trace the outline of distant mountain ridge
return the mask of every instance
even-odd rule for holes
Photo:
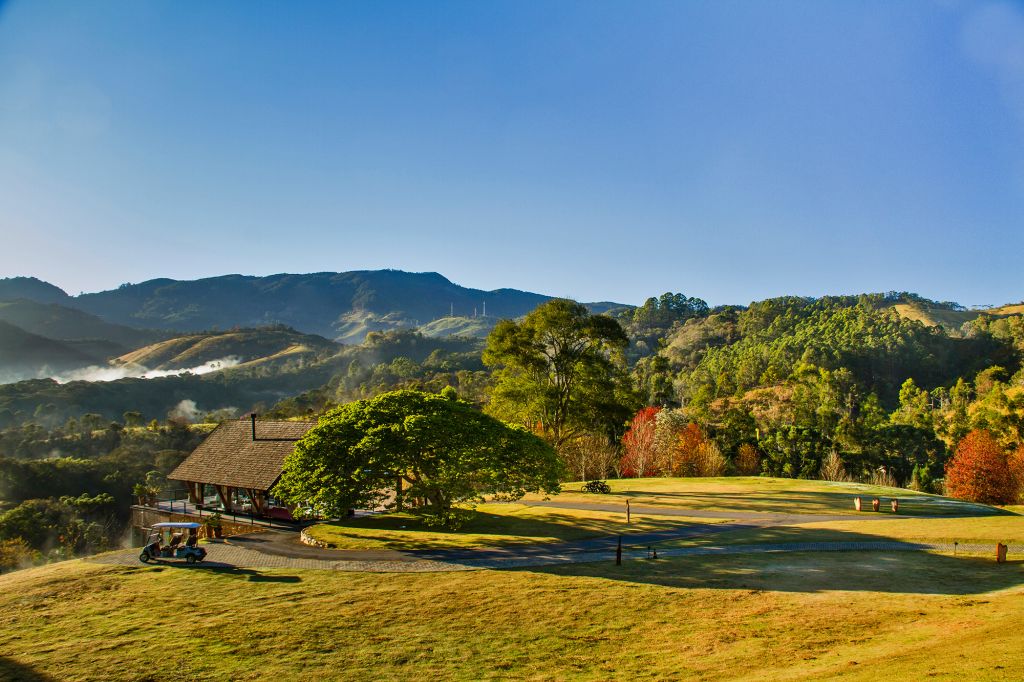
[[[396,270],[380,270],[256,276],[234,274],[195,280],[156,279],[136,284],[127,284],[113,290],[70,296],[56,287],[31,277],[0,280],[0,300],[18,298],[65,305],[94,315],[109,323],[131,327],[189,332],[213,329],[247,328],[281,323],[300,331],[348,343],[360,343],[369,332],[424,326],[449,316],[475,318],[486,315],[492,323],[459,325],[477,334],[485,334],[497,319],[520,317],[552,297],[508,288],[487,291],[459,286],[436,272],[413,273]],[[592,304],[592,309],[599,313],[621,305],[605,302]]]
[[[20,299],[28,300],[46,304],[67,304],[71,298],[66,292],[56,286],[33,277],[13,277],[0,279],[0,301],[12,301]]]

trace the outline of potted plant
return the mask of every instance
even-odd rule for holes
[[[217,512],[206,520],[207,534],[208,537],[219,538],[223,537],[222,519],[221,514]]]
[[[155,506],[157,501],[157,496],[159,493],[159,488],[147,483],[138,483],[133,486],[133,494],[138,500],[138,504],[142,506]]]

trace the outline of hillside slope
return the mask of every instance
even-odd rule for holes
[[[33,334],[0,319],[0,384],[35,377],[46,371],[61,371],[80,367],[99,362],[100,358],[85,349]]]
[[[941,304],[925,301],[912,301],[892,305],[893,309],[903,317],[931,327],[941,327],[952,333],[958,333],[962,331],[963,325],[974,320],[983,315],[998,318],[1016,315],[1024,314],[1024,303],[1018,304],[1010,304],[988,309],[957,309]]]
[[[64,341],[77,340],[101,340],[111,342],[130,350],[142,345],[150,343],[167,334],[165,333],[141,330],[122,325],[108,323],[96,316],[68,306],[54,303],[47,304],[25,299],[9,301],[0,301],[0,320],[17,326],[25,331],[52,339]]]
[[[149,369],[164,370],[193,367],[228,358],[232,358],[240,363],[257,363],[288,356],[293,358],[304,357],[311,359],[336,353],[339,349],[338,345],[322,337],[302,334],[287,328],[263,328],[199,334],[176,337],[145,346],[114,359],[115,364],[140,365]]]

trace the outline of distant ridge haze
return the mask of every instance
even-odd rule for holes
[[[488,319],[521,317],[551,296],[507,288],[488,291],[458,286],[437,272],[413,273],[396,270],[375,270],[256,276],[234,274],[193,280],[155,279],[106,291],[70,296],[57,287],[34,278],[22,277],[0,280],[0,300],[24,299],[63,305],[87,312],[108,322],[131,327],[180,331],[184,332],[278,324],[350,343],[360,343],[370,331],[421,326],[451,315],[466,318],[483,316],[485,305]],[[605,302],[590,304],[594,311],[604,311],[625,305]]]

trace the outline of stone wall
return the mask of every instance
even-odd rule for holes
[[[304,544],[315,547],[326,549],[330,548],[329,543],[315,539],[307,533],[307,529],[302,529],[300,533],[300,541]]]

